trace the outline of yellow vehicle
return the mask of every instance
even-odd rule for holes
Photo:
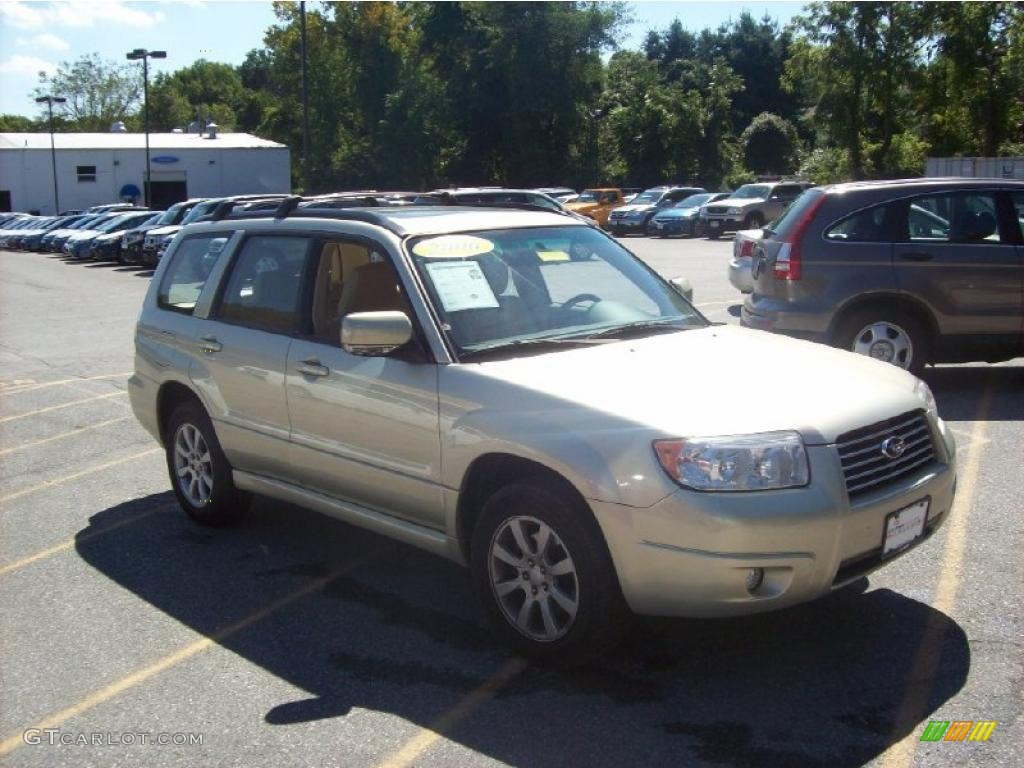
[[[620,188],[596,188],[594,189],[585,189],[575,202],[569,203],[564,206],[569,210],[593,219],[602,227],[607,227],[609,215],[612,210],[625,204],[624,195]]]

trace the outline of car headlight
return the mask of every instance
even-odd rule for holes
[[[742,213],[742,209],[738,207],[730,207],[727,211],[727,215],[736,215]]]
[[[933,394],[929,386],[922,380],[918,379],[914,388],[914,393],[924,401],[927,413],[937,421],[940,419],[938,412],[937,403]]]
[[[661,464],[670,477],[684,487],[700,491],[726,491],[733,492],[766,490],[805,486],[809,481],[809,467],[803,441],[797,432],[774,432],[740,436],[691,438],[655,441],[654,448]]]

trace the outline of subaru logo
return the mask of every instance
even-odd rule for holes
[[[904,453],[906,449],[905,443],[902,437],[895,436],[888,438],[882,442],[880,448],[883,455],[890,459],[894,460],[900,458]]]

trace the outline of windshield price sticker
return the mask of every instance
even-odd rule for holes
[[[553,262],[570,261],[570,255],[564,251],[555,250],[553,251],[537,251],[537,255],[543,262]]]
[[[433,257],[448,258],[469,257],[490,252],[494,249],[494,244],[490,241],[479,237],[468,235],[447,235],[420,241],[412,249],[415,255],[423,257]]]
[[[498,308],[499,304],[479,265],[473,261],[445,261],[429,263],[425,265],[443,306],[447,312],[455,312],[469,309],[488,308]]]

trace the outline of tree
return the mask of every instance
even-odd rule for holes
[[[48,130],[48,125],[44,129],[44,121],[14,114],[0,114],[0,132],[33,132],[43,130]]]
[[[796,131],[792,124],[775,114],[764,112],[753,119],[740,136],[745,167],[756,174],[787,174],[792,171],[798,145]]]
[[[41,77],[40,84],[34,91],[33,96],[56,94],[65,97],[68,101],[63,106],[63,113],[69,121],[69,129],[74,131],[97,132],[108,131],[113,123],[127,120],[140,104],[142,88],[141,67],[102,60],[97,53],[83,56],[73,63],[63,62],[50,78]]]

